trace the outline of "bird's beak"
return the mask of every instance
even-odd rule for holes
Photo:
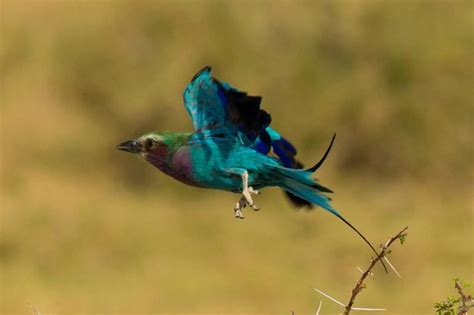
[[[141,148],[139,144],[136,140],[129,140],[119,144],[116,148],[119,150],[120,150],[132,153],[139,153],[141,152]]]

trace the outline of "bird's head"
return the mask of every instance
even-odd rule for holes
[[[167,153],[170,143],[169,138],[166,133],[158,132],[151,132],[153,133],[148,133],[136,139],[129,140],[121,143],[117,145],[117,149],[131,153],[138,154],[147,159],[151,157],[157,157],[162,156]]]

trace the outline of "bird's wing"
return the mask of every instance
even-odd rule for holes
[[[276,131],[269,127],[271,120],[271,116],[260,108],[261,96],[251,96],[233,87],[227,83],[219,81],[211,76],[211,68],[207,66],[195,74],[184,92],[184,104],[193,122],[195,133],[206,133],[216,134],[224,132],[231,133],[245,138],[245,144],[262,154],[275,156],[285,167],[294,168],[302,168],[301,164],[295,160],[296,148]]]
[[[248,139],[247,143],[252,143],[258,136],[271,122],[271,116],[260,108],[261,96],[251,96],[246,93],[232,87],[228,84],[217,80],[211,76],[211,69],[208,65],[197,73],[186,88],[183,96],[184,100],[184,104],[193,122],[195,133],[211,132],[211,134],[223,132],[236,134],[235,136],[244,136]]]

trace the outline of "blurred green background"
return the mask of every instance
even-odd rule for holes
[[[299,157],[308,164],[319,160],[334,131],[339,135],[334,150],[317,177],[335,191],[333,204],[377,245],[408,224],[410,232],[405,246],[396,245],[391,259],[404,278],[384,274],[380,267],[356,304],[389,309],[385,314],[432,314],[432,303],[453,294],[452,276],[473,281],[473,163],[473,1],[341,1],[337,2],[183,1],[1,1],[1,150],[0,313],[32,313],[29,302],[43,313],[250,313],[313,314],[321,298],[312,288],[318,288],[346,302],[359,274],[355,266],[366,266],[371,253],[354,232],[323,211],[296,212],[277,189],[267,189],[257,200],[263,211],[256,213],[248,212],[245,221],[234,220],[232,208],[237,196],[226,192],[201,190],[173,181],[134,156],[116,151],[115,144],[151,130],[189,131],[192,127],[181,101],[182,90],[196,71],[208,64],[213,66],[215,76],[251,93],[263,96],[263,107],[273,115],[273,126],[299,147]],[[322,307],[325,314],[341,312],[337,306],[325,300]]]

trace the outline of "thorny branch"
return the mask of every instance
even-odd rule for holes
[[[344,315],[348,315],[351,310],[353,309],[353,305],[355,300],[357,296],[365,286],[364,281],[369,274],[371,274],[371,271],[377,263],[386,256],[389,252],[388,248],[398,239],[404,239],[406,235],[407,226],[398,233],[394,236],[389,239],[382,247],[382,251],[379,253],[375,259],[371,259],[371,263],[365,272],[363,272],[355,287],[352,291],[351,297],[347,305],[346,304]]]
[[[383,250],[374,258],[372,258],[369,266],[366,271],[364,271],[358,267],[357,268],[362,274],[355,287],[352,291],[351,297],[347,305],[346,305],[334,298],[318,289],[314,288],[315,291],[329,299],[345,309],[344,315],[348,315],[351,310],[368,311],[384,311],[385,309],[378,308],[356,307],[353,306],[355,300],[357,296],[362,290],[365,286],[364,282],[369,274],[373,277],[372,270],[379,260],[382,264],[382,258],[388,264],[397,276],[401,278],[400,274],[398,272],[385,256],[390,253],[389,248],[396,240],[400,240],[402,244],[405,240],[407,234],[406,232],[408,228],[407,226],[394,236],[389,239],[385,244],[381,246]]]

